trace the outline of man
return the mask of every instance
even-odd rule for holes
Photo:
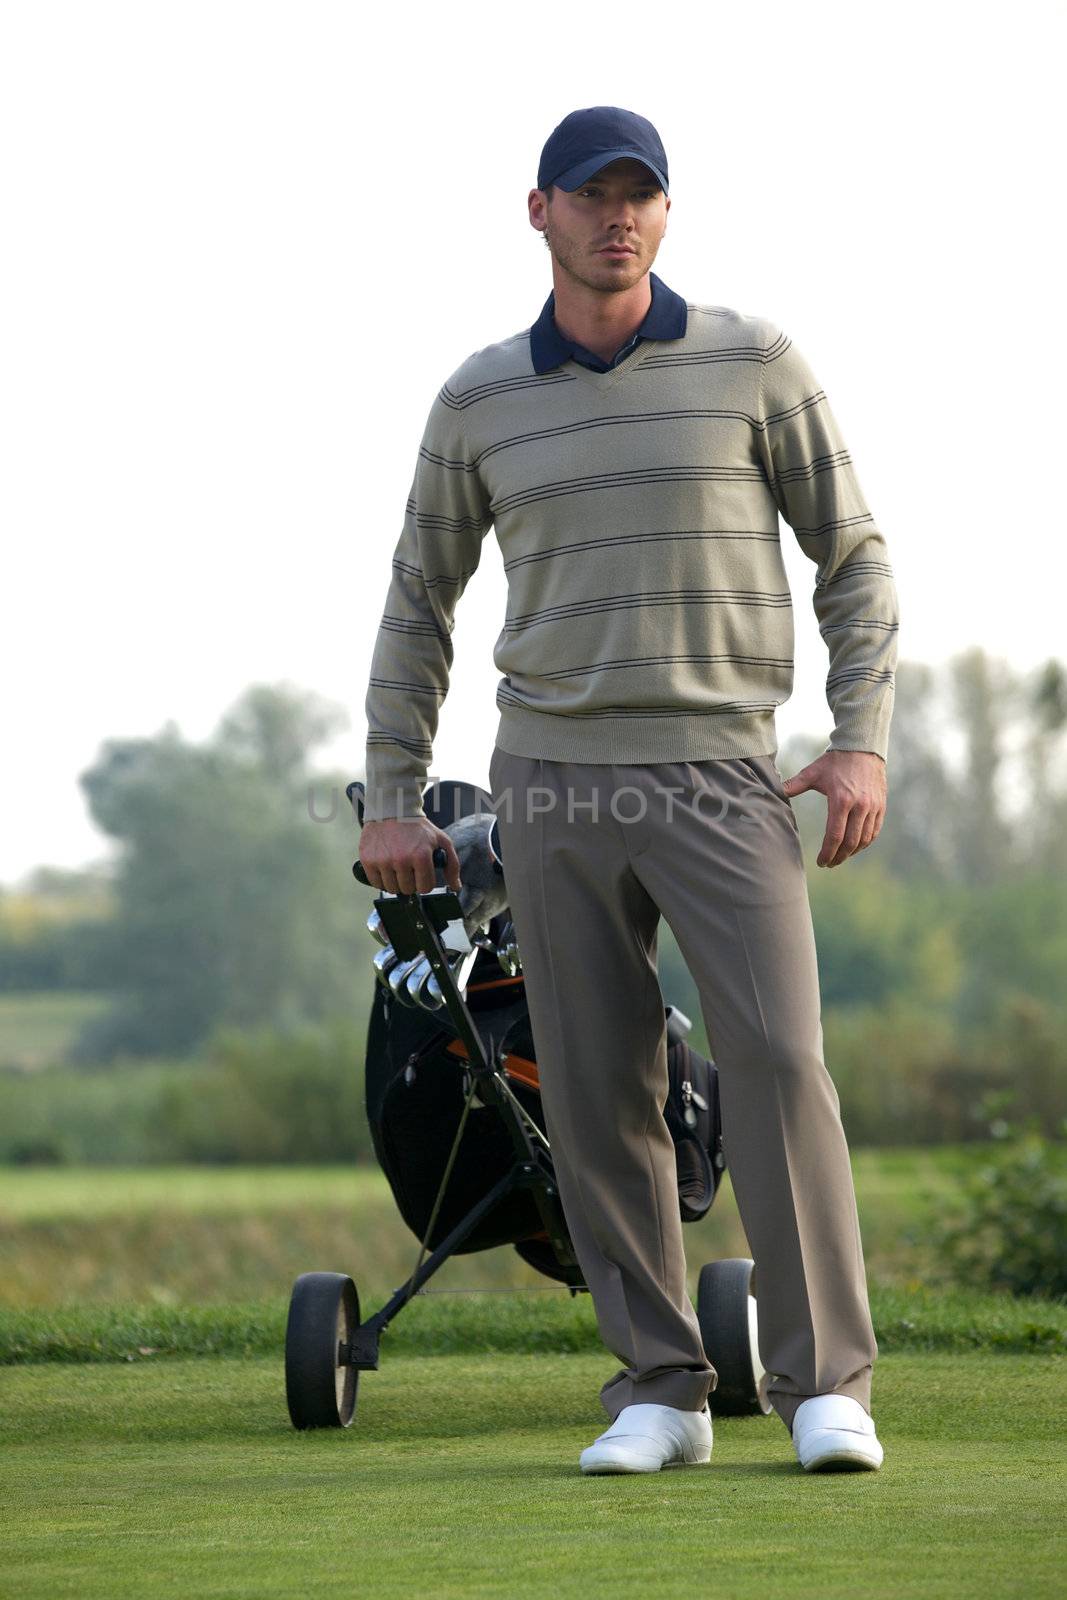
[[[828,802],[819,866],[836,867],[873,842],[883,824],[898,622],[893,573],[824,393],[791,338],[767,319],[684,300],[652,272],[670,208],[666,154],[651,122],[619,107],[589,107],[566,116],[545,143],[528,217],[552,253],[553,291],[534,325],[467,358],[443,386],[430,411],[370,673],[363,866],[376,887],[403,894],[433,888],[432,850],[445,844],[450,885],[459,887],[458,862],[447,838],[422,815],[421,798],[451,661],[454,609],[493,525],[509,579],[508,613],[495,645],[500,716],[490,774],[558,1184],[569,1228],[605,1343],[625,1364],[600,1392],[612,1424],[580,1457],[583,1472],[627,1472],[708,1461],[713,1440],[708,1398],[717,1382],[687,1293],[673,1143],[662,1112],[667,1090],[664,1009],[656,969],[658,921],[666,916],[696,983],[719,1075],[725,1149],[755,1268],[766,1391],[806,1468],[881,1465],[870,1407],[874,1339],[849,1157],[835,1089],[824,1063],[816,953],[793,795],[817,789]],[[825,692],[835,720],[827,750],[785,783],[775,764],[774,712],[793,688],[793,613],[779,544],[779,511],[817,567],[813,608],[831,657]]]

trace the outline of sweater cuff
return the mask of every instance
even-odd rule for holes
[[[401,783],[387,784],[379,786],[365,785],[363,805],[363,823],[375,821],[414,819],[425,816],[421,786]]]
[[[867,746],[854,746],[850,744],[828,744],[822,754],[830,753],[835,750],[842,751],[854,751],[858,753],[871,753],[879,756],[887,766],[887,755],[881,751],[874,750]]]

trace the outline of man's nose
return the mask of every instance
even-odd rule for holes
[[[628,202],[621,202],[610,211],[607,224],[609,228],[617,228],[622,232],[632,231],[636,222],[634,207]]]

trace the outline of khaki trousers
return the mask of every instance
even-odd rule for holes
[[[601,1402],[612,1420],[625,1406],[643,1401],[699,1410],[717,1383],[688,1293],[673,1143],[663,1115],[668,1085],[664,1004],[656,970],[660,914],[671,927],[696,986],[719,1079],[726,1160],[755,1268],[760,1358],[769,1376],[768,1398],[788,1429],[802,1399],[827,1392],[851,1395],[868,1410],[877,1347],[871,1320],[853,1180],[837,1092],[824,1062],[816,950],[798,829],[780,774],[771,756],[646,765],[573,763],[517,756],[494,749],[490,779],[539,1067],[543,1107],[563,1209],[604,1343],[624,1365],[601,1389]]]

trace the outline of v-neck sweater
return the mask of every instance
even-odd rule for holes
[[[471,354],[441,386],[427,418],[372,659],[367,696],[366,820],[420,815],[441,704],[448,690],[456,604],[479,562],[485,534],[494,527],[508,582],[507,611],[492,652],[498,672],[496,745],[506,753],[560,761],[619,764],[688,762],[778,753],[774,712],[792,694],[794,631],[791,597],[780,545],[779,513],[815,565],[813,607],[830,656],[825,695],[835,721],[827,748],[887,753],[899,627],[897,596],[885,540],[869,509],[825,393],[790,335],[765,318],[689,301],[683,337],[645,340],[603,374],[570,358],[547,373],[533,370],[529,328]]]

